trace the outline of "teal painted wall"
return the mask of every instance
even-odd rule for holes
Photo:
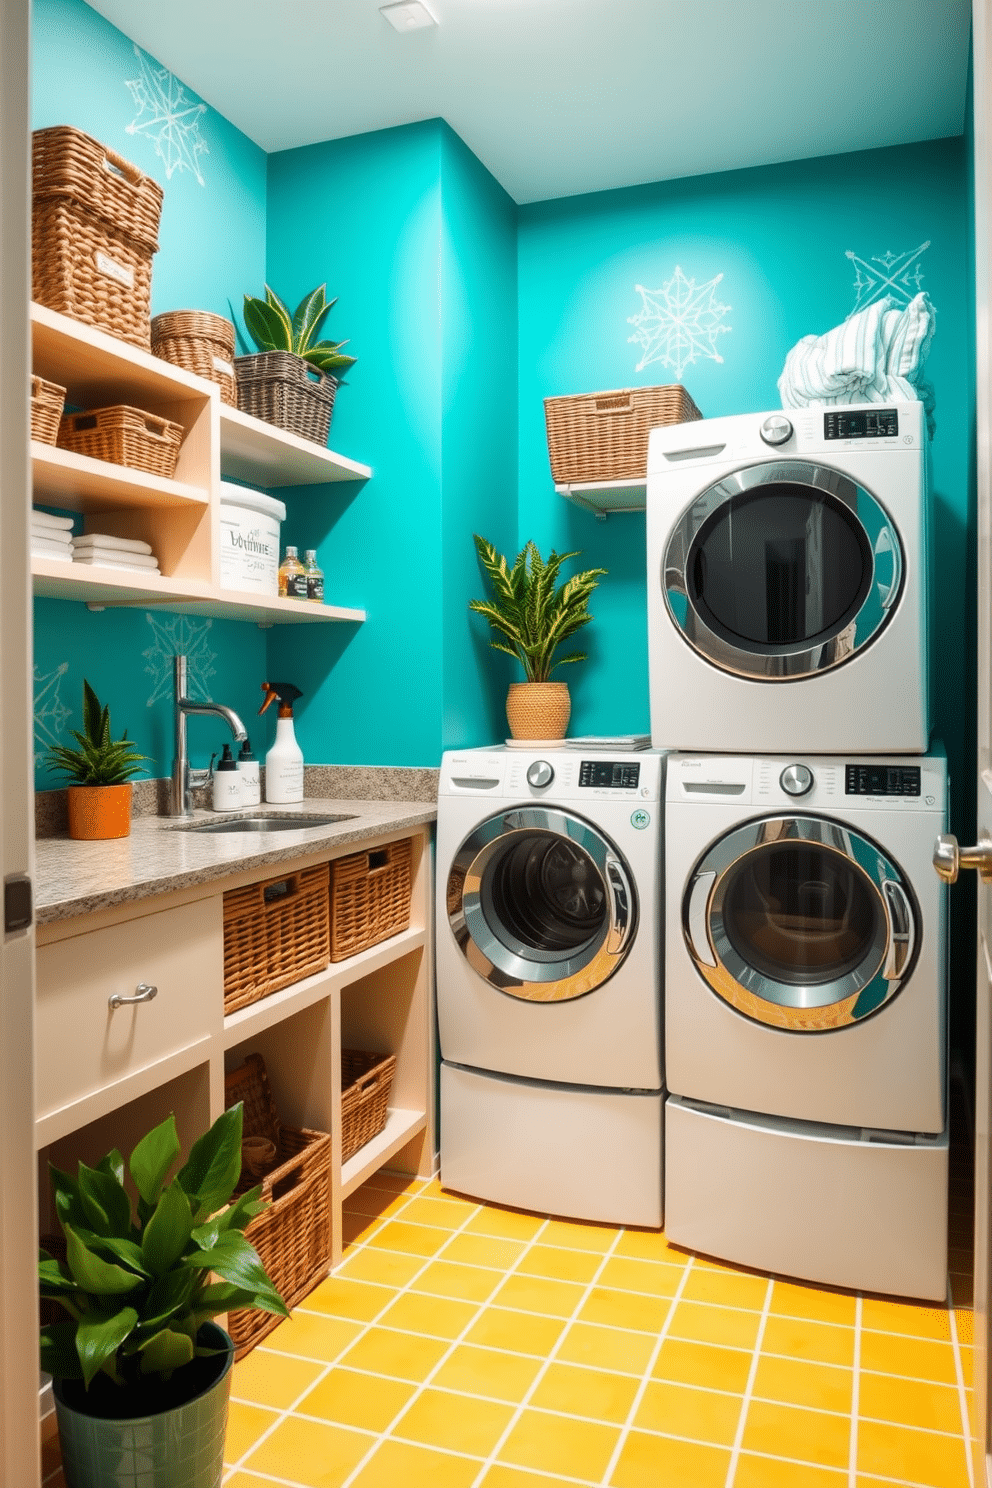
[[[582,551],[581,564],[609,569],[591,605],[596,621],[584,634],[591,659],[568,673],[573,696],[572,733],[648,731],[644,513],[616,515],[601,523],[555,494],[549,467],[542,401],[545,396],[682,381],[706,417],[779,408],[777,381],[788,349],[805,334],[824,332],[851,313],[856,301],[854,253],[877,271],[875,257],[930,245],[915,260],[937,312],[937,330],[927,368],[937,394],[937,433],[932,446],[936,519],[935,566],[941,601],[935,634],[934,698],[937,730],[946,739],[956,783],[971,773],[968,701],[973,690],[969,645],[974,628],[973,566],[969,566],[968,534],[974,523],[968,476],[973,390],[967,374],[973,341],[965,297],[967,204],[963,140],[952,140],[697,178],[523,207],[519,211],[519,539]],[[661,292],[678,267],[698,288],[713,280],[714,324],[730,328],[708,336],[706,317],[699,317],[697,359],[678,370],[657,358],[637,372],[643,349],[630,341],[642,302],[635,285]],[[673,710],[691,706],[691,699],[672,698]]]
[[[93,135],[162,183],[164,192],[159,251],[153,262],[152,311],[195,307],[228,314],[246,290],[260,291],[265,275],[266,154],[209,106],[193,119],[208,153],[188,151],[180,165],[155,152],[155,130],[127,133],[140,111],[127,82],[142,78],[151,88],[157,63],[145,58],[146,72],[131,40],[79,0],[33,0],[32,128],[69,123]],[[129,611],[91,612],[79,604],[38,599],[35,603],[35,738],[36,786],[46,788],[64,783],[44,770],[43,753],[55,740],[66,741],[68,729],[81,727],[82,680],[85,676],[109,705],[116,734],[126,729],[150,761],[143,773],[168,776],[171,766],[171,671],[163,682],[170,645],[189,651],[192,686],[198,696],[218,699],[237,709],[248,722],[258,705],[267,668],[265,634],[253,626]],[[223,725],[195,718],[189,734],[193,763],[204,766],[228,736]],[[196,110],[202,101],[186,88],[189,107]]]

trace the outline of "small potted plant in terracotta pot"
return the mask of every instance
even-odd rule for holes
[[[474,540],[480,562],[489,578],[493,597],[490,601],[470,600],[470,609],[484,616],[496,634],[490,645],[520,661],[527,681],[510,685],[505,709],[513,739],[554,740],[564,737],[570,715],[570,700],[567,683],[551,680],[551,672],[559,666],[586,660],[585,652],[556,656],[559,647],[593,619],[587,607],[597,579],[608,571],[600,568],[583,571],[562,582],[559,577],[562,564],[580,554],[551,552],[546,562],[532,540],[517,554],[512,566],[488,541],[476,534]]]
[[[76,1176],[49,1166],[55,1208],[64,1237],[53,1237],[39,1255],[40,1297],[52,1314],[41,1330],[40,1367],[52,1376],[64,1473],[70,1488],[217,1488],[221,1482],[234,1343],[213,1319],[235,1308],[255,1307],[286,1317],[287,1309],[243,1230],[264,1207],[260,1185],[232,1200],[240,1181],[243,1106],[239,1103],[225,1111],[191,1148],[187,1162],[169,1179],[181,1151],[172,1115],[138,1141],[127,1164],[134,1201],[125,1186],[125,1162],[115,1148],[93,1168],[80,1161]]]
[[[52,771],[66,775],[69,781],[67,793],[70,838],[86,840],[104,840],[129,836],[130,831],[132,792],[131,777],[139,772],[146,757],[138,753],[136,744],[128,740],[126,730],[119,740],[112,740],[109,708],[101,704],[87,680],[83,682],[83,731],[70,731],[79,748],[56,744],[47,754],[46,762]]]

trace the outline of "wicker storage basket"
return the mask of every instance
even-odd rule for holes
[[[32,137],[32,296],[40,303],[148,350],[150,343],[150,301],[152,258],[158,247],[157,235],[163,195],[161,186],[120,155],[79,130],[65,125],[36,131]]]
[[[224,951],[224,1010],[226,1015],[304,978],[326,969],[329,963],[329,878],[328,867],[326,863],[224,893],[223,911]]]
[[[66,395],[66,388],[32,375],[30,382],[31,439],[51,445],[56,443]]]
[[[319,371],[293,352],[273,351],[235,358],[238,406],[241,411],[323,446],[327,444],[337,381],[333,376]]]
[[[355,1050],[341,1049],[342,1071],[341,1123],[342,1137],[342,1164],[386,1126],[388,1104],[396,1063],[396,1056]]]
[[[544,400],[550,462],[554,481],[560,485],[646,478],[649,431],[654,427],[698,420],[702,415],[683,386],[677,384],[549,398]]]
[[[294,1307],[328,1272],[331,1261],[331,1135],[319,1131],[282,1125],[279,1121],[261,1054],[249,1054],[244,1064],[225,1076],[225,1105],[244,1102],[243,1136],[268,1138],[276,1148],[275,1166],[262,1179],[262,1198],[271,1201],[270,1207],[251,1221],[245,1233],[288,1308]],[[236,1359],[240,1359],[279,1323],[278,1316],[252,1309],[241,1309],[228,1314],[228,1330],[236,1347]],[[251,1189],[260,1180],[245,1172],[238,1186],[238,1194]]]
[[[219,387],[222,402],[236,407],[237,401],[234,367],[235,329],[232,322],[217,314],[200,311],[172,311],[155,316],[151,323],[151,347],[153,354],[187,371],[216,383]]]
[[[404,930],[409,927],[412,877],[412,840],[408,839],[334,860],[331,864],[330,907],[330,958],[332,962],[340,961]]]
[[[60,447],[94,458],[140,470],[169,479],[174,476],[180,448],[185,432],[181,425],[126,405],[118,405],[64,416],[60,423],[57,442]]]

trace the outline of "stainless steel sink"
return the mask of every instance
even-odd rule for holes
[[[356,819],[352,814],[287,814],[234,816],[213,821],[184,823],[176,826],[173,830],[204,834],[231,833],[261,833],[295,831],[326,826],[343,821]]]

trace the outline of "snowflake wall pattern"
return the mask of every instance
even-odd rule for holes
[[[201,186],[205,185],[199,162],[200,156],[210,152],[199,131],[199,122],[208,107],[204,104],[195,104],[187,97],[184,87],[167,69],[156,67],[135,44],[134,49],[140,68],[139,77],[126,83],[139,112],[126,129],[129,135],[141,134],[152,140],[156,152],[165,164],[167,180],[177,171],[190,170]]]
[[[60,694],[61,683],[69,668],[68,661],[59,664],[54,671],[42,675],[35,666],[33,675],[34,681],[33,712],[34,718],[34,765],[39,766],[50,748],[62,742],[65,725],[71,716],[71,711],[62,701]]]
[[[142,653],[146,663],[144,670],[153,678],[152,690],[147,700],[147,706],[152,707],[159,699],[172,697],[174,682],[174,657],[182,654],[187,656],[187,695],[198,701],[211,701],[209,681],[215,673],[216,655],[207,643],[212,620],[199,620],[183,616],[166,619],[152,612],[146,612],[145,618],[153,630],[154,644]]]
[[[681,380],[685,368],[701,359],[723,360],[717,349],[718,337],[733,329],[723,320],[732,307],[717,300],[716,289],[723,277],[722,273],[698,286],[677,265],[673,277],[658,290],[650,290],[635,284],[635,290],[642,296],[642,310],[627,319],[637,330],[627,341],[641,345],[642,357],[635,369],[638,373],[655,361],[673,370],[676,380]]]
[[[845,255],[854,265],[856,302],[848,318],[886,295],[891,296],[898,305],[908,304],[920,291],[924,275],[919,260],[930,245],[929,239],[914,249],[897,254],[887,250],[884,254],[871,256],[870,263],[848,249]]]

